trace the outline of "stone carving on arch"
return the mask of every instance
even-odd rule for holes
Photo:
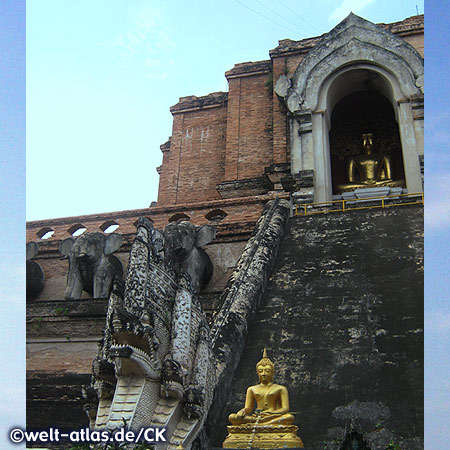
[[[422,58],[412,46],[399,37],[352,13],[324,37],[308,54],[301,62],[295,72],[287,98],[287,103],[291,112],[303,109],[315,109],[314,99],[317,98],[317,91],[329,75],[337,68],[356,62],[369,62],[384,68],[393,73],[402,87],[405,96],[420,93],[423,86],[424,67]]]
[[[304,170],[314,170],[314,201],[329,201],[332,196],[329,140],[330,120],[332,109],[341,98],[335,88],[338,77],[348,76],[356,71],[365,71],[378,75],[383,83],[385,94],[393,106],[400,133],[407,188],[409,192],[418,192],[423,189],[420,171],[419,155],[423,155],[423,114],[417,111],[423,108],[423,59],[415,49],[401,38],[370,22],[352,13],[322,38],[300,63],[291,80],[283,74],[275,85],[275,92],[284,99],[289,110],[288,117],[290,132],[291,172],[295,174]]]

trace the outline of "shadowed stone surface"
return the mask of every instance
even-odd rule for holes
[[[299,433],[308,449],[321,450],[325,440],[329,450],[339,450],[352,418],[363,432],[371,450],[383,450],[392,438],[402,448],[418,450],[423,448],[423,211],[421,207],[399,207],[388,210],[361,211],[290,219],[262,304],[249,328],[248,339],[233,381],[232,390],[222,416],[220,429],[214,437],[213,445],[220,446],[226,435],[227,416],[241,407],[245,400],[246,388],[256,382],[254,372],[262,347],[266,346],[276,368],[274,382],[288,386],[291,410],[296,411],[294,423],[299,426]]]
[[[83,401],[80,386],[89,383],[91,375],[75,373],[55,374],[32,372],[27,375],[27,386],[26,425],[28,430],[47,430],[51,427],[59,429],[61,433],[88,428],[88,420],[83,407]],[[27,448],[60,450],[72,448],[74,444],[61,439],[61,442],[45,442],[27,443]]]
[[[36,371],[30,374],[27,380],[27,427],[35,429],[46,429],[50,426],[64,430],[75,430],[88,426],[88,420],[86,414],[83,409],[83,402],[81,390],[81,385],[90,383],[91,374],[76,374],[72,373],[60,374],[52,374],[40,373]],[[41,442],[38,446],[43,447]]]
[[[290,210],[289,201],[277,199],[267,203],[261,216],[221,297],[219,310],[215,316],[211,331],[213,350],[215,355],[217,380],[213,403],[203,432],[209,438],[216,434],[223,408],[227,400],[234,372],[240,360],[242,350],[246,341],[249,323],[253,323],[253,318],[263,296],[267,280],[272,270],[284,233]]]

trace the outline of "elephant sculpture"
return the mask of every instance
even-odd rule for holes
[[[111,291],[113,282],[116,277],[122,278],[123,270],[121,263],[112,253],[121,247],[122,237],[119,233],[113,233],[106,235],[99,232],[92,232],[83,234],[77,238],[68,238],[61,242],[59,249],[61,253],[69,258],[69,270],[67,278],[67,285],[65,295],[66,300],[80,299],[83,290],[91,294],[95,298],[108,298]]]
[[[201,290],[202,286],[209,282],[212,276],[213,268],[211,260],[204,250],[200,247],[212,241],[215,237],[215,228],[209,225],[205,225],[198,227],[187,221],[170,222],[163,230],[164,248],[164,257],[174,265],[175,271],[179,277],[186,274],[189,275],[193,294],[197,293]]]
[[[28,242],[26,245],[26,289],[27,299],[35,299],[42,291],[44,286],[45,280],[44,272],[42,268],[37,262],[32,260],[38,253],[39,249],[37,243],[33,242]]]

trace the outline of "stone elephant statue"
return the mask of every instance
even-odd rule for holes
[[[44,273],[42,267],[37,262],[31,260],[38,254],[39,248],[36,242],[28,242],[26,245],[26,291],[27,299],[34,299],[39,296],[43,289],[45,281]]]
[[[215,237],[215,228],[208,225],[198,227],[187,221],[170,222],[163,230],[164,248],[164,254],[165,258],[173,263],[175,271],[179,277],[183,274],[188,274],[191,282],[192,289],[194,294],[199,292],[204,284],[209,282],[212,276],[213,270],[212,262],[204,250],[200,247],[212,241]]]
[[[67,285],[65,295],[66,300],[80,299],[83,290],[91,294],[95,298],[108,298],[111,291],[113,282],[116,277],[122,278],[123,272],[122,264],[112,253],[121,247],[122,241],[122,236],[117,233],[113,233],[106,235],[99,232],[92,232],[83,234],[77,238],[68,238],[61,242],[59,249],[61,253],[69,258],[69,270],[67,278]]]

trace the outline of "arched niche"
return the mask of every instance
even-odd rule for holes
[[[329,134],[331,127],[331,115],[334,108],[341,99],[358,91],[372,90],[377,92],[390,102],[399,131],[405,180],[409,193],[423,191],[419,157],[423,152],[423,60],[414,48],[400,38],[377,26],[351,13],[347,18],[322,39],[299,64],[284,97],[289,111],[291,170],[293,174],[306,170],[314,170],[314,201],[327,201],[332,199],[332,175]]]
[[[382,154],[389,159],[392,170],[392,182],[388,185],[406,187],[401,142],[396,111],[393,105],[393,93],[387,80],[376,72],[364,69],[357,69],[346,73],[335,79],[334,86],[329,92],[326,111],[330,111],[330,122],[329,141],[331,165],[331,172],[332,194],[341,193],[348,180],[348,161],[362,152],[362,135],[368,133],[373,135],[373,150]]]

